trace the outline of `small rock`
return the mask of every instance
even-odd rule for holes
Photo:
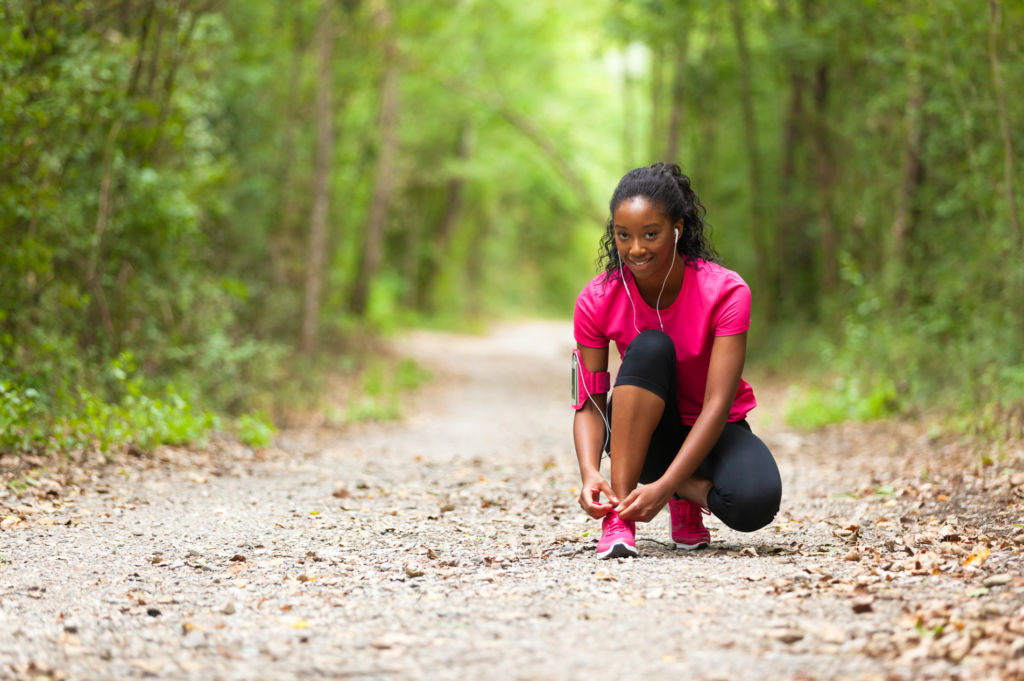
[[[846,633],[842,628],[835,624],[829,622],[825,622],[817,628],[817,632],[822,641],[829,643],[840,644],[844,643],[846,639]]]
[[[790,628],[774,628],[766,631],[765,635],[769,638],[780,641],[786,644],[791,644],[804,638],[804,632],[798,629]]]
[[[843,559],[846,561],[861,561],[861,555],[858,550],[855,548],[850,550],[847,554],[845,554]]]
[[[350,491],[345,488],[340,482],[336,483],[336,488],[334,492],[332,492],[332,496],[336,498],[345,499],[349,498],[352,496]]]
[[[854,613],[861,614],[874,611],[872,605],[875,599],[873,596],[855,598],[852,603],[852,608]]]
[[[998,574],[987,577],[982,582],[984,587],[992,587],[1006,584],[1012,581],[1012,575],[1004,573],[1002,574]]]
[[[228,602],[221,608],[220,612],[225,615],[232,615],[236,613],[236,608],[233,602]]]
[[[412,578],[420,577],[424,575],[425,571],[417,566],[411,565],[406,565],[404,569],[407,577]]]
[[[230,561],[235,562],[244,562],[247,560],[245,555],[239,554],[234,554],[230,559]]]
[[[200,557],[204,554],[200,551],[194,548],[187,551],[187,557],[189,558]]]
[[[68,618],[63,622],[64,631],[71,634],[78,633],[80,627],[80,623],[77,619],[73,618]]]
[[[192,629],[182,638],[182,646],[186,648],[197,648],[206,644],[206,633],[198,629]]]
[[[440,510],[441,514],[454,511],[456,507],[453,503],[449,501],[450,502],[446,502],[440,506]]]
[[[151,607],[146,610],[148,616],[155,617],[157,617],[161,615],[161,611],[160,610],[156,608]]]

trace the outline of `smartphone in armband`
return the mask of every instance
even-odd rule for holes
[[[610,389],[610,372],[591,373],[585,366],[579,350],[575,349],[572,356],[572,407],[577,410],[582,408],[588,398],[598,394],[607,393]]]

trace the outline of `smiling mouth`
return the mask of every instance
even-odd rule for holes
[[[635,267],[642,269],[646,268],[653,260],[653,256],[648,258],[640,261],[629,259],[630,264]]]

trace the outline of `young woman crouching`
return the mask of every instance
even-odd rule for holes
[[[751,305],[750,289],[739,275],[723,267],[706,233],[702,203],[677,165],[660,164],[630,171],[621,180],[610,201],[611,219],[600,247],[604,272],[590,282],[578,296],[573,320],[579,370],[574,439],[583,483],[578,502],[590,516],[603,519],[603,532],[597,548],[599,558],[636,556],[635,522],[649,522],[669,503],[673,543],[681,549],[707,548],[711,537],[701,517],[710,511],[731,529],[750,533],[769,524],[779,509],[782,481],[774,458],[763,442],[753,434],[744,417],[756,404],[751,388],[742,378]],[[612,399],[607,396],[608,343],[614,342],[622,360]],[[611,485],[599,472],[602,450],[610,454]]]

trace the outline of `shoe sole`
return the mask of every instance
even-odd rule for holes
[[[607,550],[597,554],[597,559],[605,559],[627,557],[638,557],[639,553],[635,547],[622,542],[617,542]]]
[[[673,541],[674,546],[678,549],[689,550],[697,550],[704,549],[709,547],[709,542],[703,541],[696,544],[685,544]]]

